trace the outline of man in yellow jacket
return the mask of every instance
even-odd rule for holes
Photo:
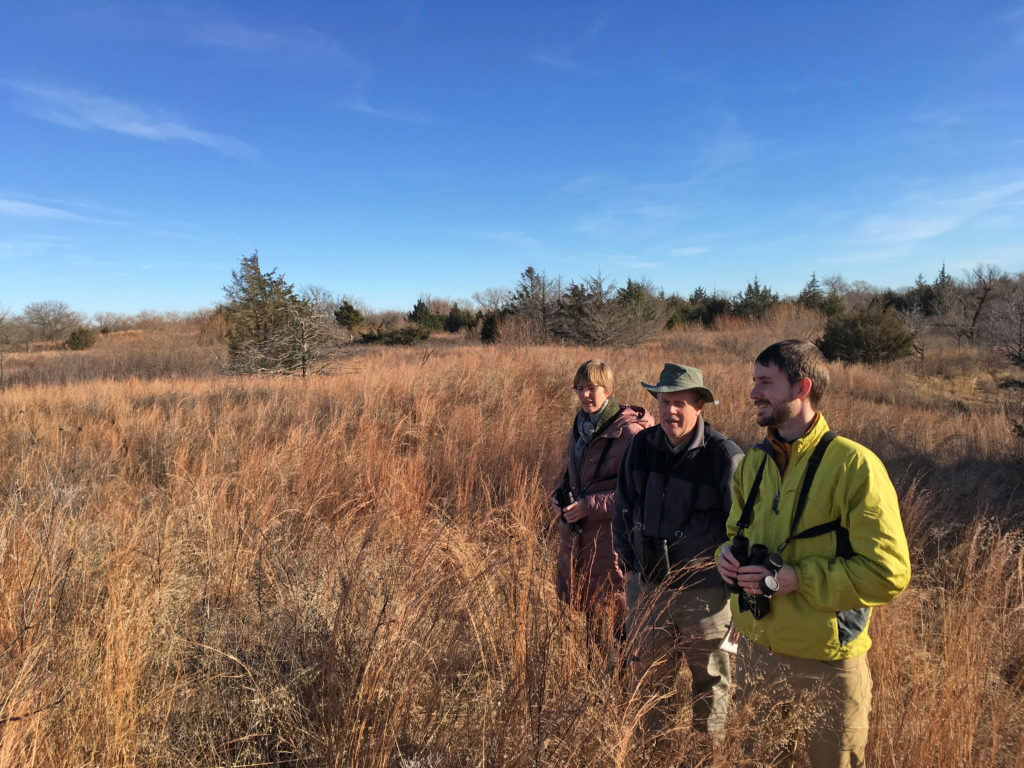
[[[909,554],[894,488],[881,461],[868,448],[831,432],[817,408],[830,383],[827,365],[816,347],[806,342],[790,340],[771,345],[756,358],[751,396],[757,409],[757,424],[768,428],[766,439],[746,453],[733,478],[733,502],[726,528],[730,541],[718,550],[718,570],[733,593],[730,603],[735,625],[742,636],[737,679],[742,693],[783,681],[797,691],[823,691],[823,711],[808,732],[808,751],[812,766],[864,766],[871,695],[871,678],[865,655],[871,643],[868,628],[872,608],[890,601],[907,586],[910,576]]]

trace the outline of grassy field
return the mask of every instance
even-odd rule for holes
[[[564,438],[574,411],[570,376],[582,359],[601,355],[615,368],[619,401],[653,406],[638,382],[655,380],[664,360],[699,364],[722,404],[706,409],[707,420],[746,448],[760,436],[747,399],[753,356],[769,342],[808,331],[796,315],[769,325],[678,331],[629,351],[450,344],[363,352],[339,362],[327,376],[244,380],[217,374],[223,352],[195,335],[109,335],[90,352],[39,352],[12,356],[5,362],[8,384],[0,399],[0,766],[629,766],[678,764],[646,749],[636,725],[652,703],[619,676],[608,676],[579,616],[565,611],[553,593],[554,539],[545,499],[562,468]],[[900,496],[916,571],[910,588],[872,621],[875,696],[869,759],[872,766],[1024,766],[1024,443],[1011,426],[1023,420],[1021,381],[990,351],[934,348],[925,357],[875,369],[837,366],[823,410],[833,428],[869,446],[886,462]],[[687,765],[756,765],[781,735],[800,728],[801,718],[758,723],[739,711],[723,748],[714,753],[682,724],[672,736]]]

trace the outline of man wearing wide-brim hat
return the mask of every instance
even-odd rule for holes
[[[627,633],[637,644],[637,672],[648,674],[658,694],[668,694],[646,720],[649,731],[663,727],[672,712],[672,695],[679,665],[686,662],[693,676],[693,727],[714,734],[725,727],[731,680],[729,657],[720,647],[730,621],[727,591],[713,559],[716,548],[726,540],[725,525],[731,502],[731,477],[743,453],[738,446],[705,423],[702,412],[706,404],[718,404],[711,390],[705,386],[701,369],[667,362],[656,384],[640,383],[656,398],[661,423],[635,434],[620,465],[613,520],[615,549],[627,578]]]

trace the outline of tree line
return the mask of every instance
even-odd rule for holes
[[[821,314],[825,329],[816,342],[829,359],[875,364],[925,352],[927,334],[949,337],[959,344],[987,344],[1001,350],[1010,362],[1024,369],[1024,273],[1010,274],[990,265],[980,265],[956,279],[943,266],[931,281],[922,275],[907,289],[878,288],[861,281],[848,283],[839,275],[811,276],[796,297],[781,297],[755,275],[743,291],[730,295],[695,287],[688,296],[666,293],[645,280],[628,279],[621,287],[600,273],[570,282],[527,266],[513,288],[486,289],[462,303],[422,296],[408,312],[371,312],[356,299],[312,285],[299,290],[274,269],[263,271],[258,252],[243,257],[224,290],[224,302],[205,314],[223,325],[233,371],[240,373],[291,372],[307,376],[352,344],[415,344],[440,331],[478,337],[484,342],[528,344],[565,343],[592,346],[619,346],[639,343],[666,329],[691,325],[712,326],[723,318],[762,320],[777,307],[788,304]],[[161,317],[152,312],[131,317],[101,312],[90,321],[60,301],[29,303],[19,316],[0,309],[0,366],[5,353],[36,341],[61,342],[75,350],[90,346],[99,334],[150,324]],[[185,317],[193,321],[201,312]]]

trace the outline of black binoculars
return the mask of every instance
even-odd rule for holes
[[[771,605],[770,599],[779,588],[777,574],[784,564],[781,555],[777,552],[771,552],[766,545],[758,544],[750,545],[749,540],[744,535],[737,533],[731,542],[731,553],[741,566],[757,565],[766,567],[771,573],[762,578],[758,585],[762,595],[749,595],[736,583],[727,585],[730,592],[740,595],[738,600],[740,611],[750,611],[755,619],[760,620],[769,613]]]
[[[633,544],[641,579],[646,583],[660,583],[669,576],[671,569],[671,562],[668,549],[668,540],[645,536],[641,530],[634,529],[633,536]]]
[[[560,487],[555,489],[554,496],[555,500],[559,507],[564,510],[567,507],[573,504],[576,500],[571,490],[567,488]],[[566,520],[563,512],[561,515],[561,521],[569,526],[570,530],[574,533],[582,533],[584,524],[580,521],[570,523]]]

